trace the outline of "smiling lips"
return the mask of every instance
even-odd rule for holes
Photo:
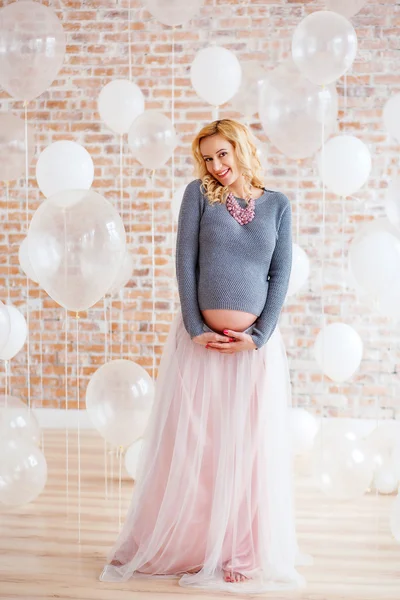
[[[226,177],[230,170],[230,168],[227,168],[227,169],[220,173],[216,173],[217,177],[222,178]]]

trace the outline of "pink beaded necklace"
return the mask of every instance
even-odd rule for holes
[[[247,207],[241,207],[231,191],[226,200],[226,205],[227,209],[231,215],[240,225],[244,225],[250,223],[254,219],[255,215],[255,201],[252,197],[249,201]]]

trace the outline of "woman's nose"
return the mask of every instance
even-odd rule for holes
[[[217,172],[221,170],[222,163],[221,162],[219,159],[215,159],[214,162],[214,170]]]

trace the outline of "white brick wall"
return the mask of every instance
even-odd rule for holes
[[[354,326],[363,338],[366,353],[359,373],[344,385],[337,385],[322,379],[313,357],[313,344],[320,327],[321,191],[314,158],[298,164],[280,155],[262,134],[259,122],[252,123],[252,130],[264,140],[268,148],[267,185],[284,191],[292,201],[296,233],[296,197],[300,203],[300,244],[312,259],[312,273],[308,289],[288,303],[280,322],[290,358],[295,403],[314,406],[319,411],[322,405],[335,403],[324,394],[346,394],[349,402],[347,409],[331,407],[330,413],[352,416],[392,416],[400,407],[399,355],[400,325],[377,315],[356,300],[355,293],[336,284],[341,267],[342,228],[346,251],[355,232],[365,219],[384,215],[383,204],[387,178],[398,170],[398,145],[384,133],[381,110],[388,96],[400,90],[400,65],[399,40],[400,6],[395,1],[369,2],[353,20],[360,41],[356,61],[347,77],[347,99],[344,95],[344,78],[338,82],[341,107],[338,130],[358,135],[371,149],[374,169],[367,186],[353,198],[346,199],[343,221],[341,200],[327,194],[325,303],[329,322],[342,320]],[[190,87],[189,68],[196,51],[214,40],[234,51],[241,60],[258,59],[270,70],[290,53],[291,33],[303,16],[323,6],[323,2],[206,0],[200,16],[186,27],[173,31],[154,21],[137,0],[131,0],[132,76],[146,96],[146,106],[171,114],[171,36],[175,35],[175,121],[180,140],[175,156],[175,188],[192,178],[189,143],[200,126],[211,119],[211,112]],[[67,32],[68,52],[63,69],[53,86],[28,106],[28,121],[36,130],[37,150],[29,169],[29,216],[42,200],[35,181],[35,165],[40,150],[58,139],[72,139],[87,147],[95,163],[94,190],[119,203],[119,139],[100,122],[96,100],[103,85],[117,77],[129,77],[128,28],[128,1],[100,0],[58,0],[51,3]],[[148,175],[133,159],[124,145],[124,218],[130,246],[136,255],[136,268],[130,285],[124,292],[123,353],[152,371],[153,342],[158,361],[177,301],[171,257],[171,217],[172,163],[157,172],[153,189]],[[31,398],[34,405],[52,407],[65,406],[64,312],[32,283],[30,293],[31,349]],[[9,270],[12,302],[26,311],[25,279],[18,265],[18,247],[25,234],[25,182],[23,178],[10,186],[9,220],[6,224],[6,193],[1,194],[0,273],[3,302],[7,296],[6,286]],[[105,343],[103,302],[80,318],[81,399],[89,376],[103,361]],[[157,320],[155,340],[151,328],[152,293],[151,250],[151,202],[155,202],[156,228],[156,302]],[[26,353],[22,351],[11,364],[11,388],[14,395],[27,397]],[[75,407],[75,325],[70,314],[68,333],[69,407]],[[113,301],[113,356],[120,356],[120,300]],[[0,91],[0,109],[23,116],[22,102],[15,102]],[[239,117],[226,106],[220,115]],[[40,329],[43,342],[43,363],[40,367]]]

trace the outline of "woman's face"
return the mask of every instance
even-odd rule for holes
[[[232,185],[238,178],[240,174],[235,151],[233,145],[220,134],[216,134],[200,140],[200,150],[206,165],[208,171],[221,185],[226,186]]]

